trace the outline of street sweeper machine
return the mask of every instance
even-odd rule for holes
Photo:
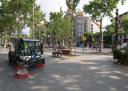
[[[27,70],[31,67],[44,67],[45,63],[45,59],[43,53],[43,48],[42,44],[39,40],[33,39],[29,39],[15,38],[11,38],[9,42],[9,51],[8,55],[9,63],[10,64],[18,70],[17,72],[20,72],[17,74],[23,74],[25,73],[21,73],[24,71],[21,72],[22,69]]]

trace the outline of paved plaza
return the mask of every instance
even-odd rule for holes
[[[0,49],[0,91],[128,91],[128,67],[126,66],[114,64],[113,61],[112,55],[100,55],[92,54],[84,53],[86,54],[79,53],[79,55],[70,57],[70,56],[59,58],[54,58],[52,57],[50,52],[49,51],[45,52],[46,64],[45,68],[37,69],[33,69],[30,71],[33,75],[33,77],[31,78],[19,80],[14,78],[15,70],[11,67],[8,64],[7,50],[5,49]]]

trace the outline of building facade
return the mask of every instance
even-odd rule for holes
[[[80,43],[81,39],[81,38],[85,32],[94,32],[92,33],[100,32],[100,28],[99,24],[93,21],[88,17],[82,16],[84,15],[80,12],[76,15],[75,20],[75,37],[77,42]]]
[[[126,33],[127,34],[122,34],[124,33],[120,34],[123,30],[124,32],[124,30],[122,26],[119,25],[121,25],[121,21],[124,20],[126,20],[124,19],[128,17],[128,11],[124,13],[119,15],[119,24],[117,33],[118,35],[117,39],[120,45],[120,46],[124,44],[126,45],[127,42],[128,44],[128,31],[127,33],[128,29],[126,31],[125,29]],[[113,25],[113,29],[114,29],[118,26],[115,26],[115,23],[116,17],[115,17],[111,19],[111,21]],[[112,38],[113,43],[116,39],[115,35],[117,34],[115,33]],[[127,25],[127,24],[126,23],[126,25]]]
[[[98,32],[100,32],[100,26],[96,21],[95,23],[92,19],[91,22],[91,30],[94,34]],[[105,31],[103,28],[102,31]]]

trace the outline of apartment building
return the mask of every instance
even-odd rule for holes
[[[81,41],[81,38],[85,32],[94,32],[92,33],[100,32],[100,27],[98,23],[94,21],[89,17],[83,15],[82,12],[78,12],[75,18],[75,33],[76,41],[79,42]]]

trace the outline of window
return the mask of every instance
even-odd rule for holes
[[[9,45],[9,50],[12,52],[16,51],[15,50],[15,46],[13,42],[10,42]]]

